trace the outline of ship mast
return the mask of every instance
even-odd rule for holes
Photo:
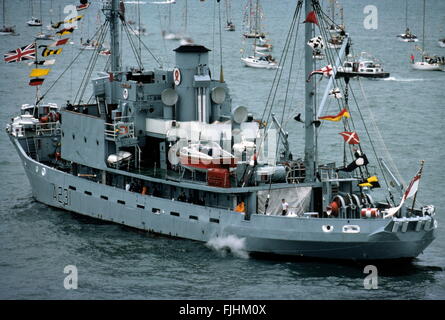
[[[313,81],[306,81],[305,84],[305,155],[304,160],[306,171],[305,182],[315,182],[316,155],[315,132],[314,122],[315,90]],[[305,74],[308,75],[314,70],[314,61],[312,58],[312,50],[309,46],[305,46]],[[312,38],[313,23],[305,23],[305,44]],[[305,0],[305,16],[307,16],[312,9],[312,0]]]
[[[120,71],[121,68],[120,63],[120,54],[119,31],[119,0],[111,0],[111,7],[108,13],[107,18],[110,23],[110,35],[111,43],[110,47],[111,53],[111,71],[112,73]]]

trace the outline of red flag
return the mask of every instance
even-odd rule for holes
[[[359,144],[360,142],[360,140],[356,132],[341,132],[340,135],[342,135],[346,143],[347,142],[349,144]]]
[[[318,21],[316,15],[314,11],[310,11],[312,12],[309,12],[307,16],[305,21],[303,22],[306,23],[306,22],[315,23],[317,25],[318,25]]]
[[[410,198],[410,197],[414,196],[417,191],[419,183],[421,177],[421,173],[419,172],[411,181],[404,194],[404,199]]]
[[[55,42],[47,46],[50,47],[54,47],[64,45],[67,43],[68,39],[69,38],[64,38],[66,39],[62,39]]]
[[[331,115],[327,116],[319,117],[320,120],[339,121],[344,117],[349,118],[350,118],[350,115],[346,108],[344,108],[336,115]]]
[[[332,76],[333,74],[333,69],[331,65],[326,65],[328,66],[323,67],[320,69],[312,71],[309,75],[307,82],[310,82],[310,80],[313,74],[321,74],[327,77]]]

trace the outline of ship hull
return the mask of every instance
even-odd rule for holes
[[[359,72],[344,72],[338,71],[336,74],[336,78],[347,77],[356,77],[373,78],[377,79],[388,78],[390,75],[390,73],[386,72],[373,73]]]
[[[21,159],[32,189],[32,193],[36,200],[50,206],[66,210],[94,218],[120,224],[154,233],[205,242],[212,239],[234,236],[243,242],[243,247],[247,252],[328,259],[359,260],[387,260],[417,257],[433,240],[437,224],[433,218],[428,217],[422,226],[416,230],[417,222],[402,222],[395,228],[396,221],[389,219],[345,219],[301,218],[253,214],[249,220],[245,219],[244,214],[224,209],[214,208],[140,194],[93,182],[55,169],[41,164],[28,156],[16,138],[10,137]],[[344,233],[344,228],[351,225],[360,228],[359,233]],[[326,225],[330,226],[330,232],[321,232]]]

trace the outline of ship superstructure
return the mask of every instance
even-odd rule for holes
[[[373,260],[417,257],[433,240],[437,224],[432,206],[416,209],[403,206],[392,212],[398,203],[373,200],[372,190],[376,185],[371,176],[366,176],[366,162],[359,144],[354,151],[355,168],[318,163],[316,133],[321,118],[314,108],[314,81],[306,81],[304,124],[305,130],[305,155],[292,155],[287,134],[273,113],[270,119],[277,130],[271,131],[265,119],[257,119],[244,107],[233,108],[229,88],[222,78],[215,80],[210,73],[207,47],[199,45],[184,45],[175,49],[175,68],[169,71],[161,68],[150,71],[121,67],[119,25],[124,23],[118,0],[111,0],[103,10],[110,26],[111,64],[109,72],[92,79],[94,98],[89,104],[74,101],[61,107],[39,101],[36,105],[23,105],[21,114],[8,125],[7,131],[20,156],[36,199],[50,206],[164,235],[203,241],[230,235],[243,239],[246,251],[251,252],[338,259]],[[311,49],[306,46],[306,74],[316,69]],[[304,15],[320,9],[318,1],[306,1]],[[305,23],[306,42],[314,36],[314,24]],[[297,12],[303,12],[303,1],[298,1]],[[343,54],[348,42],[346,37],[339,55]]]

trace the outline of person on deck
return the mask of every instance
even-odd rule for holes
[[[284,198],[282,200],[282,215],[285,216],[287,214],[288,210],[288,206],[289,206],[287,202],[286,202]]]

